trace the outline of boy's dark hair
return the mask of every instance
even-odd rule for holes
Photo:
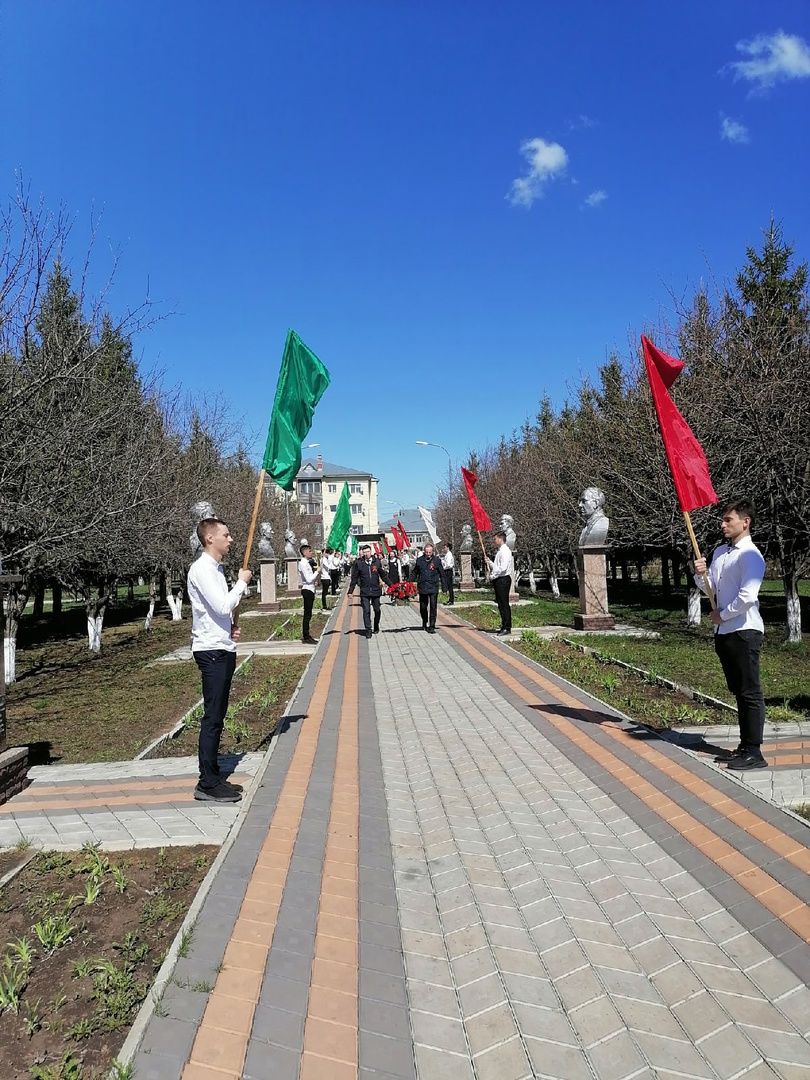
[[[497,530],[494,535],[498,537],[501,537],[505,542],[506,540],[506,533],[505,531]]]
[[[196,528],[197,537],[204,550],[206,543],[206,537],[210,532],[214,525],[227,525],[227,523],[215,517],[209,517],[201,519]]]
[[[302,557],[303,557],[305,551],[310,550],[311,550],[311,545],[307,544],[302,544],[299,550]]]
[[[749,499],[743,498],[730,501],[723,506],[722,514],[724,515],[728,513],[735,512],[741,517],[748,517],[752,527],[755,521],[755,510],[752,502]]]

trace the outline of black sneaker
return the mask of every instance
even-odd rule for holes
[[[768,768],[768,763],[760,753],[755,753],[746,751],[738,755],[733,756],[727,763],[726,768],[733,771],[744,771],[761,768]]]
[[[430,634],[435,634],[436,632],[436,628],[432,626],[431,626],[427,628],[427,632]]]
[[[201,788],[198,784],[194,790],[194,796],[195,800],[204,801],[209,801],[223,803],[234,803],[242,800],[242,792],[232,785],[221,782],[211,788]]]
[[[375,634],[377,634],[381,631],[380,630],[379,626],[375,626],[373,630],[374,635]]]
[[[495,636],[502,637],[510,636],[511,631],[504,629],[500,629]]]
[[[317,645],[318,641],[312,637],[309,636],[302,639],[302,643],[310,645]]]
[[[367,639],[371,639],[373,635],[371,630],[365,631],[365,635]]]
[[[738,757],[745,754],[745,750],[739,745],[735,750],[723,750],[713,758],[716,763],[725,763],[729,761],[733,758]]]

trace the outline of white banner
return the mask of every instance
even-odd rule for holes
[[[421,506],[418,506],[418,511],[432,540],[434,545],[439,543],[439,538],[431,511]]]

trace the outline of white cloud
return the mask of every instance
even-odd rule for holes
[[[528,162],[528,171],[525,175],[514,180],[507,198],[514,205],[529,207],[538,199],[543,197],[546,183],[565,172],[568,162],[568,155],[564,148],[556,142],[548,142],[540,138],[534,138],[523,141],[520,150]]]
[[[721,115],[721,121],[720,134],[722,139],[733,143],[744,144],[751,142],[748,129],[744,124],[725,115]]]
[[[608,193],[602,189],[597,189],[590,193],[585,199],[583,205],[591,208],[595,208],[601,205],[608,197]]]
[[[574,120],[569,121],[568,126],[569,130],[589,129],[595,127],[598,122],[584,113],[580,113]]]
[[[810,45],[802,38],[780,30],[770,35],[759,35],[751,40],[738,42],[736,48],[738,52],[749,58],[732,62],[727,66],[733,71],[736,79],[743,79],[754,84],[754,90],[766,90],[779,82],[810,77]]]

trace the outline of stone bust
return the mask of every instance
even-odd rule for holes
[[[508,514],[503,514],[501,520],[501,529],[506,535],[506,543],[510,551],[514,552],[516,543],[516,535],[514,529],[514,524],[513,517]]]
[[[296,539],[294,529],[287,529],[285,532],[285,559],[300,559],[299,545]]]
[[[273,534],[273,530],[272,525],[268,522],[262,522],[260,525],[260,538],[258,548],[260,558],[265,559],[274,559],[275,555],[272,544]]]
[[[609,526],[609,520],[604,511],[605,495],[603,491],[597,487],[588,487],[583,492],[578,503],[578,507],[580,515],[585,524],[579,538],[579,548],[596,547],[602,547],[606,545]]]
[[[473,548],[472,533],[472,527],[468,524],[464,524],[461,529],[461,537],[460,552],[465,553],[472,552]]]
[[[218,516],[210,502],[202,500],[192,505],[190,510],[193,526],[192,532],[189,538],[189,544],[193,560],[197,558],[202,550],[202,546],[197,536],[196,529],[200,522],[206,518],[215,518]]]

